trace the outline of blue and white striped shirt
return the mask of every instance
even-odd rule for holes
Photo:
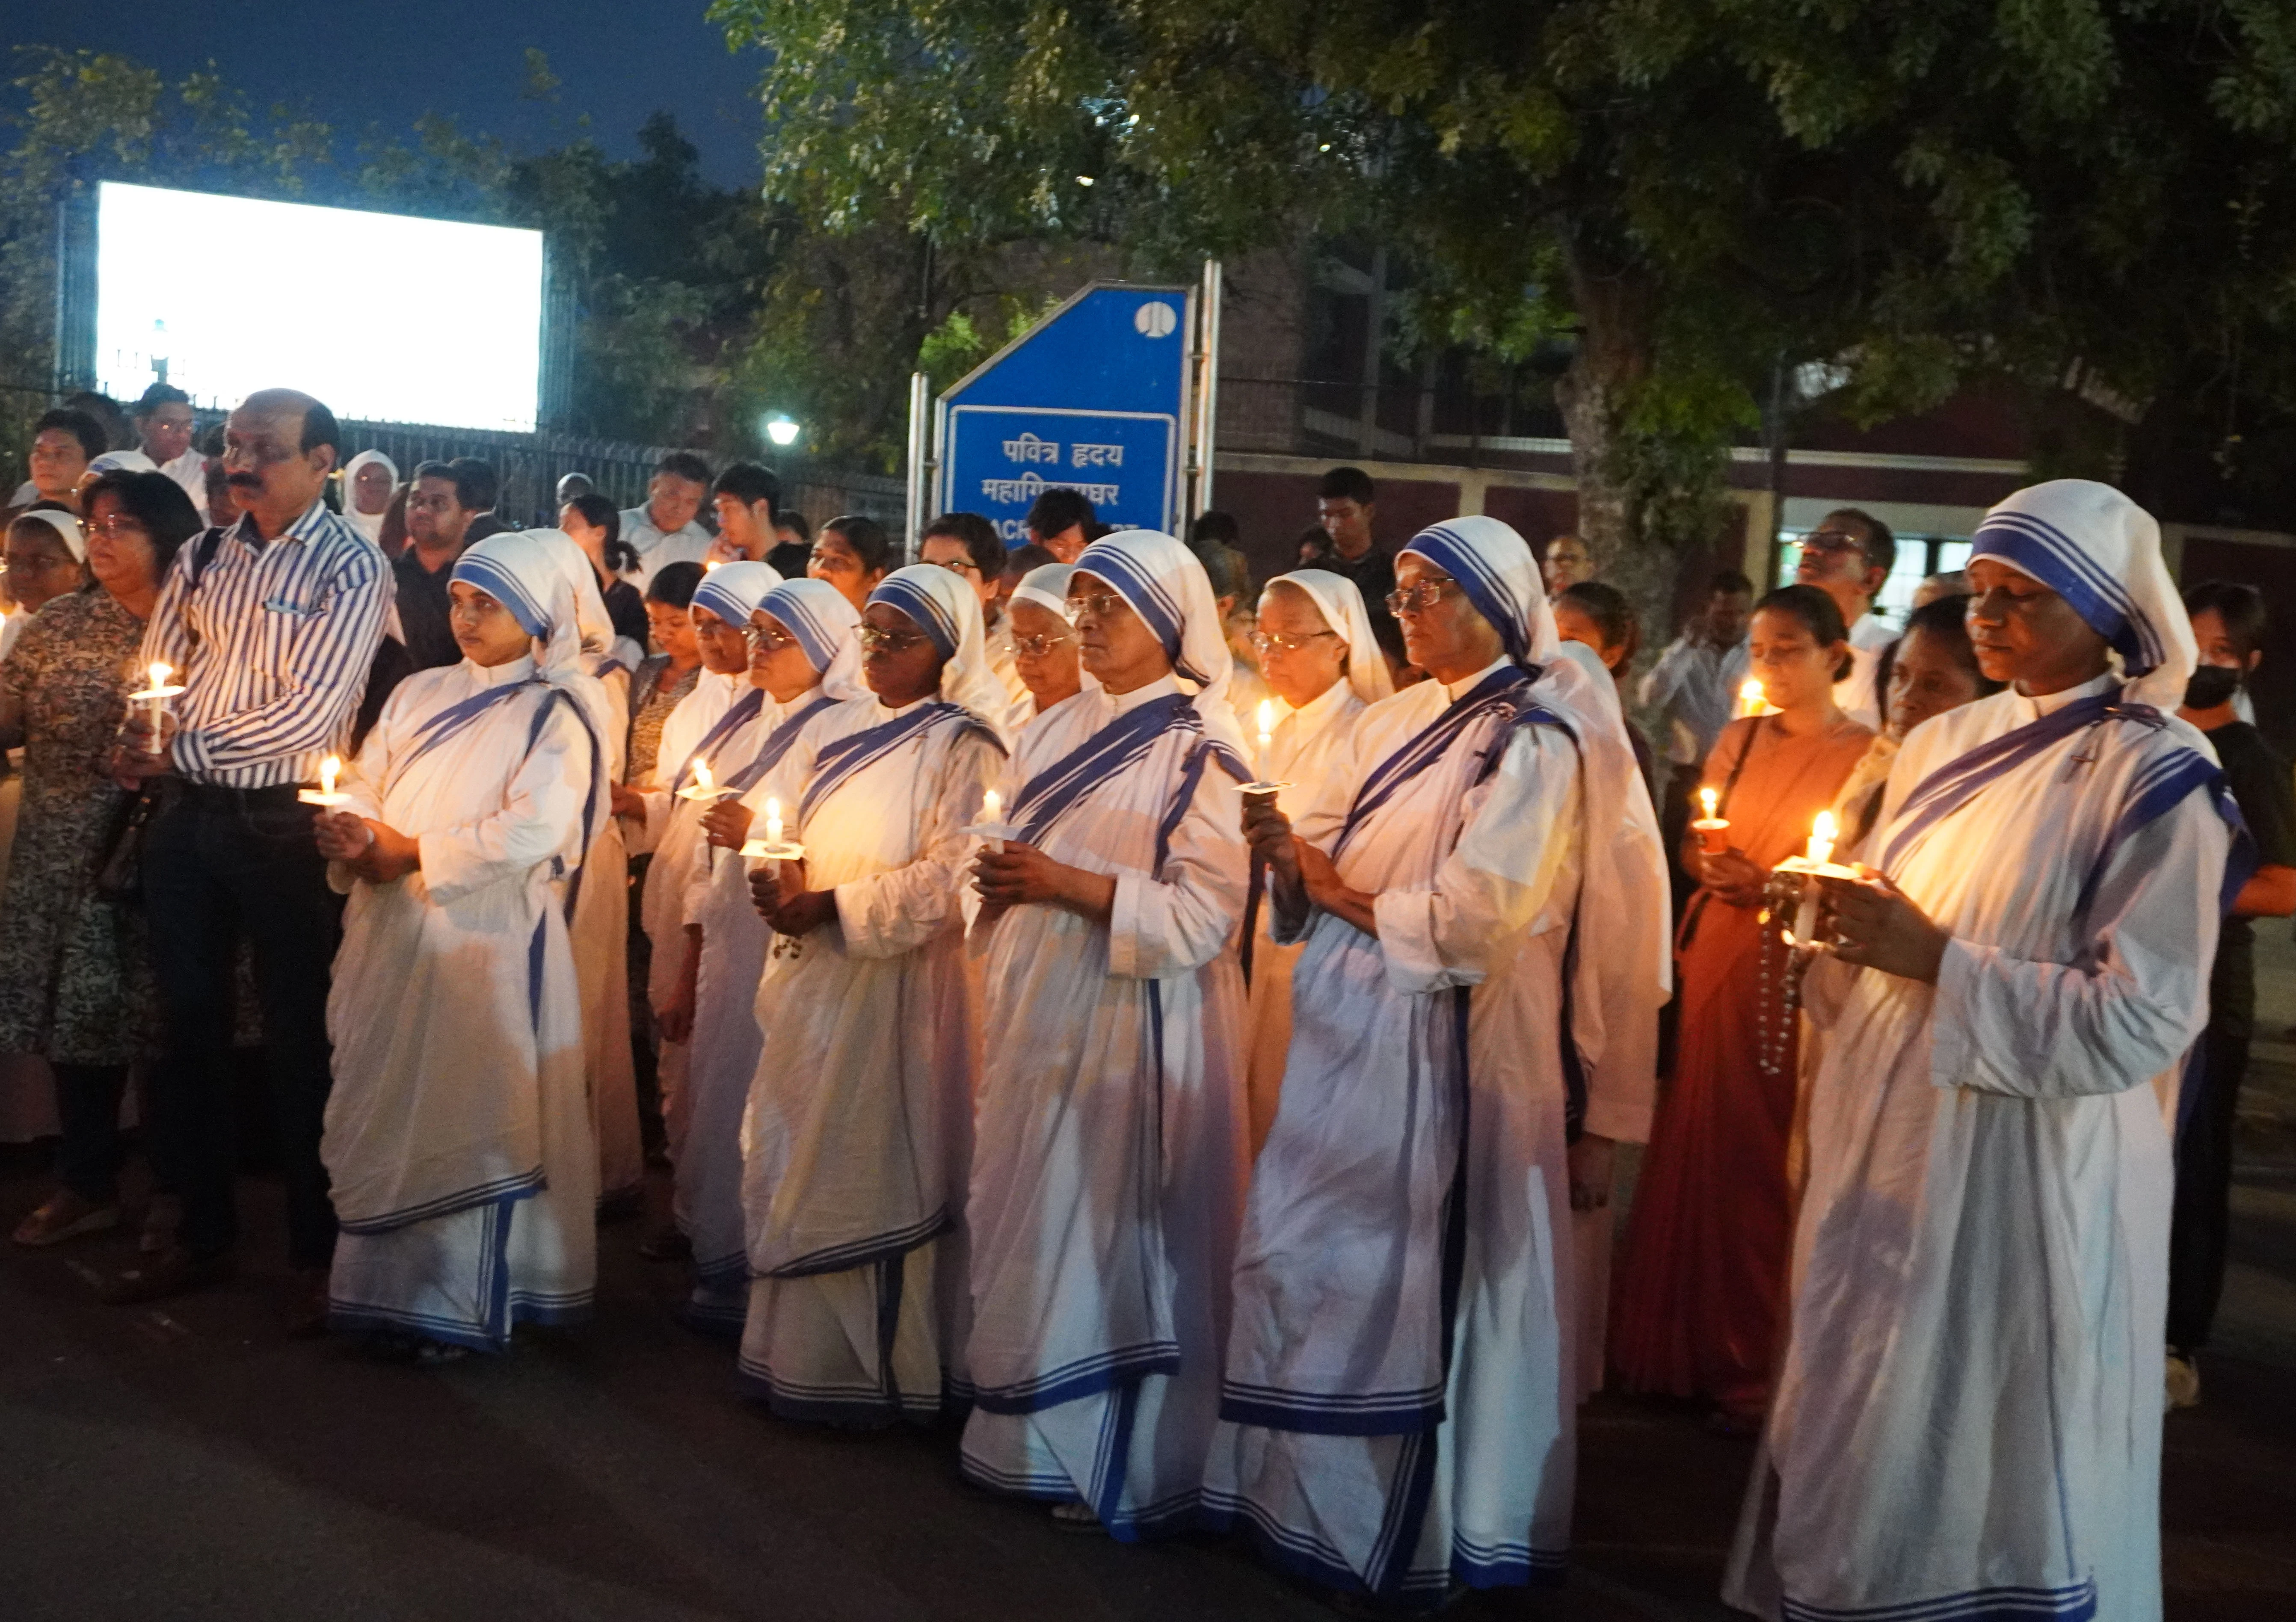
[[[167,662],[187,690],[175,703],[178,725],[171,753],[177,770],[191,782],[250,789],[315,780],[324,755],[346,753],[349,731],[377,650],[392,591],[390,569],[378,545],[317,503],[276,539],[264,543],[249,515],[223,534],[203,571],[196,568],[204,534],[180,547],[147,627],[140,657],[144,664]]]

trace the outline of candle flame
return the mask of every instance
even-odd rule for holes
[[[1837,834],[1837,824],[1831,811],[1821,811],[1816,815],[1806,854],[1807,859],[1814,863],[1830,862]]]
[[[1276,710],[1273,700],[1262,700],[1258,706],[1258,727],[1260,742],[1264,748],[1271,741],[1273,731],[1276,723]]]
[[[778,799],[769,798],[766,803],[767,842],[773,845],[781,844],[783,836],[783,818]]]
[[[171,666],[162,662],[154,662],[149,668],[149,685],[155,691],[166,687],[173,672]]]
[[[332,795],[335,791],[336,783],[341,766],[340,758],[331,755],[323,761],[321,768],[322,790],[323,794]]]
[[[705,794],[712,791],[713,785],[711,775],[706,761],[697,759],[694,763],[694,770],[697,790]]]
[[[1750,678],[1742,684],[1740,691],[1741,714],[1742,717],[1761,715],[1767,706],[1765,690],[1759,679]]]
[[[984,800],[983,821],[991,824],[1000,823],[1002,816],[1002,801],[1000,792],[992,789],[986,791]]]
[[[1711,787],[1700,789],[1700,798],[1703,807],[1704,818],[1709,821],[1716,820],[1718,802],[1718,791]]]

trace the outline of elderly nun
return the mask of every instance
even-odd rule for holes
[[[1261,679],[1273,694],[1258,714],[1258,778],[1283,784],[1275,796],[1277,807],[1292,819],[1316,803],[1326,774],[1365,708],[1393,695],[1393,681],[1372,633],[1367,608],[1355,582],[1326,570],[1303,569],[1272,578],[1261,593],[1252,642],[1259,656]],[[1248,967],[1250,1038],[1247,1076],[1251,1143],[1256,1155],[1273,1121],[1290,1039],[1292,969],[1305,943],[1277,944],[1271,934],[1271,913],[1261,897],[1254,900]]]
[[[1172,537],[1135,529],[1095,541],[1078,556],[1068,594],[1086,668],[1100,684],[1041,713],[1024,733],[1002,788],[1011,835],[977,862],[988,1036],[979,1095],[969,1220],[972,1314],[965,1370],[976,1403],[962,1439],[962,1470],[976,1483],[1052,1502],[1056,1519],[1130,1539],[1185,1525],[1194,1515],[1216,1412],[1228,1276],[1246,1170],[1241,979],[1234,946],[1248,885],[1237,785],[1247,774],[1224,696],[1231,660],[1203,566]]]
[[[784,1417],[856,1427],[935,1419],[964,1315],[962,1230],[980,1044],[979,1009],[964,945],[963,881],[985,794],[1004,772],[1006,748],[996,730],[1010,704],[987,654],[978,593],[955,572],[931,563],[897,569],[870,593],[858,631],[868,694],[832,709],[801,734],[775,778],[805,853],[800,863],[764,863],[750,882],[777,939],[753,1003],[765,1048],[750,1083],[744,1164],[750,1295],[742,1360],[744,1386]],[[809,662],[810,615],[787,618],[768,598],[767,658],[778,630],[783,663]]]
[[[1900,746],[1868,852],[1881,876],[1830,889],[1841,947],[1808,976],[1806,1004],[1826,1041],[1808,1095],[1808,1174],[1792,1266],[1791,1334],[1725,1593],[1732,1603],[1776,1618],[2152,1619],[2160,1616],[2159,1485],[2174,1077],[2206,1020],[2206,988],[2223,905],[2245,876],[2247,842],[2206,742],[2172,713],[2195,662],[2195,647],[2151,516],[2109,486],[2061,479],[2017,492],[1987,515],[1972,542],[1969,624],[1980,668],[2009,689],[1923,722]]]
[[[1530,548],[1504,523],[1469,517],[1422,532],[1398,557],[1396,607],[1412,659],[1434,677],[1367,709],[1341,743],[1295,834],[1280,808],[1254,805],[1248,826],[1272,873],[1277,939],[1305,939],[1294,981],[1292,1045],[1275,1122],[1259,1160],[1234,1275],[1234,1330],[1207,1496],[1212,1520],[1250,1527],[1276,1563],[1342,1594],[1409,1609],[1439,1603],[1457,1587],[1529,1584],[1561,1574],[1570,1526],[1578,1399],[1571,1208],[1608,1200],[1611,1142],[1647,1135],[1656,1012],[1667,991],[1665,872],[1657,829],[1616,705],[1561,650]]]
[[[463,660],[412,675],[392,692],[340,786],[345,803],[315,821],[332,884],[348,897],[327,1017],[335,1070],[321,1146],[342,1230],[328,1287],[332,1323],[429,1362],[467,1349],[504,1350],[515,1322],[569,1323],[587,1316],[593,1291],[597,1159],[584,1075],[583,1028],[569,926],[570,890],[604,811],[609,700],[584,665],[573,596],[537,534],[510,531],[477,543],[456,561],[450,582],[452,627]]]

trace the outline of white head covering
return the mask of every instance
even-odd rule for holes
[[[1075,565],[1054,563],[1038,567],[1028,572],[1014,589],[1011,602],[1028,601],[1066,619],[1067,614],[1066,596],[1070,581],[1075,571]]]
[[[707,571],[693,594],[689,607],[707,609],[730,626],[746,628],[752,614],[770,590],[784,582],[779,572],[762,561],[739,561],[725,563]]]
[[[159,468],[147,454],[137,448],[127,448],[104,452],[89,461],[88,471],[100,474],[116,471],[158,471]]]
[[[1201,561],[1181,541],[1158,532],[1137,529],[1116,532],[1086,546],[1074,568],[1105,582],[1137,613],[1161,642],[1177,676],[1198,687],[1193,704],[1210,737],[1242,753],[1242,734],[1227,700],[1233,661],[1213,589]]]
[[[1529,697],[1566,722],[1578,741],[1586,838],[1577,930],[1571,1034],[1590,1084],[1590,1130],[1608,1135],[1644,1125],[1654,1094],[1658,1012],[1671,987],[1670,889],[1664,850],[1653,807],[1638,767],[1611,678],[1595,657],[1588,667],[1575,661],[1558,635],[1535,556],[1516,531],[1496,520],[1479,515],[1451,520],[1421,533],[1403,551],[1423,555],[1456,579],[1472,604],[1498,630],[1514,662],[1538,668]]]
[[[2126,697],[2169,712],[2178,706],[2197,660],[2197,648],[2182,601],[2161,556],[2159,527],[2153,517],[2116,488],[2087,479],[2058,479],[2019,490],[1991,509],[1974,535],[1969,562],[1991,559],[2027,575],[2056,592],[2119,655],[2130,684]]]
[[[860,676],[860,648],[856,630],[861,616],[843,594],[824,580],[801,578],[782,581],[765,591],[756,607],[782,624],[799,642],[813,668],[823,675],[822,689],[831,699],[842,701],[870,695]]]
[[[517,532],[535,537],[566,582],[574,600],[578,629],[583,652],[602,657],[611,655],[617,636],[603,602],[595,570],[586,553],[562,529],[538,528]]]
[[[370,538],[379,540],[386,512],[366,514],[357,509],[355,492],[357,476],[363,468],[371,464],[379,464],[388,471],[394,490],[399,480],[398,470],[392,459],[379,450],[371,449],[357,454],[343,467],[340,487],[343,519]]]
[[[14,521],[30,520],[46,523],[54,529],[75,561],[85,564],[86,553],[85,533],[78,518],[69,512],[49,509],[39,509],[20,512]]]
[[[537,679],[564,691],[577,702],[597,748],[597,775],[592,785],[593,813],[608,791],[615,735],[610,700],[603,684],[589,673],[576,593],[560,553],[571,547],[587,576],[588,561],[570,539],[555,530],[503,531],[472,545],[457,558],[448,579],[466,583],[497,599],[533,639]],[[600,826],[596,815],[586,816],[586,834]]]
[[[1269,589],[1283,582],[1300,587],[1317,607],[1329,628],[1337,635],[1349,651],[1346,677],[1356,696],[1367,705],[1392,695],[1392,676],[1377,644],[1361,591],[1351,579],[1326,570],[1307,569],[1275,577],[1262,591],[1261,601],[1264,606]]]
[[[913,564],[894,570],[869,594],[868,604],[882,603],[902,610],[932,642],[944,660],[940,676],[942,699],[962,707],[991,728],[1001,740],[1008,738],[1004,723],[1011,706],[1010,697],[989,662],[979,594],[964,578],[937,564]]]

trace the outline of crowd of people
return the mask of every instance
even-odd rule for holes
[[[637,1208],[649,1159],[669,1167],[673,1218],[640,1249],[690,1273],[686,1321],[733,1341],[742,1389],[791,1421],[857,1427],[950,1420],[965,1477],[1118,1539],[1225,1527],[1349,1605],[1403,1612],[1560,1574],[1569,1548],[1578,1407],[1598,1385],[1690,1399],[1761,1441],[1726,1597],[1784,1618],[2142,1618],[2159,1609],[2157,1478],[2164,1400],[2192,1401],[2223,1268],[2231,1118],[2254,1009],[2249,920],[2296,911],[2296,795],[2237,703],[2264,634],[2252,588],[2172,586],[2152,519],[2107,486],[2055,480],[2005,500],[1901,627],[1874,611],[1896,544],[1870,513],[1837,512],[1800,540],[1795,582],[1764,594],[1723,572],[1631,695],[1641,626],[1585,542],[1462,516],[1383,546],[1369,478],[1336,469],[1293,569],[1254,588],[1234,518],[1205,512],[1186,538],[1104,528],[1078,491],[1046,491],[1014,550],[976,513],[933,519],[912,561],[865,515],[808,527],[765,467],[671,455],[626,512],[570,473],[552,527],[512,526],[486,463],[350,458],[323,403],[269,389],[231,412],[215,464],[188,465],[189,404],[160,386],[137,405],[137,460],[105,466],[105,427],[70,404],[44,417],[9,528],[0,741],[24,752],[0,932],[0,1049],[46,1057],[62,1126],[55,1192],[14,1233],[40,1249],[121,1225],[122,1106],[135,1074],[153,1184],[138,1264],[104,1286],[122,1304],[212,1286],[234,1272],[234,1052],[256,1030],[302,1290],[293,1324],[425,1366],[508,1349],[519,1323],[576,1324],[592,1310],[598,1221]],[[1613,1269],[1614,1148],[1649,1144]]]

